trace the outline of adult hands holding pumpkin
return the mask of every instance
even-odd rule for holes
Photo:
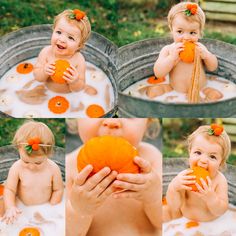
[[[114,188],[111,184],[115,179],[117,175],[117,172],[111,171],[109,167],[105,167],[95,174],[89,178],[88,178],[93,169],[92,165],[87,165],[77,176],[72,186],[70,194],[70,199],[71,205],[75,211],[84,216],[88,215],[93,216],[95,212],[102,204],[107,198],[109,196],[114,192]]]
[[[144,203],[149,203],[152,201],[156,201],[159,189],[158,186],[162,184],[161,183],[160,179],[157,173],[152,167],[150,162],[144,159],[137,156],[134,158],[134,162],[140,167],[141,172],[137,174],[126,174],[122,173],[117,175],[117,180],[112,184],[116,187],[125,189],[126,190],[122,192],[118,192],[114,193],[114,198],[134,198],[134,199],[142,201]]]

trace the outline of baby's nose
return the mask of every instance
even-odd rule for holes
[[[117,129],[121,128],[121,123],[119,119],[115,118],[108,118],[104,119],[102,126],[103,125],[105,127],[107,127],[113,129]]]

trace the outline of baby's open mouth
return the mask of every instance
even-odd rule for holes
[[[62,46],[57,44],[57,47],[60,49],[64,49],[66,48]]]

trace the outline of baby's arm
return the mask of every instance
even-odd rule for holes
[[[173,44],[163,47],[162,50],[161,50],[158,58],[154,65],[154,73],[157,78],[166,76],[173,68],[175,66],[179,59],[179,54],[183,49],[183,44],[181,43],[173,43]]]
[[[208,50],[204,45],[198,42],[199,43],[196,43],[202,60],[203,60],[206,67],[208,71],[213,71],[217,69],[218,65],[218,61],[216,56],[209,51]]]
[[[77,66],[75,66],[75,67],[71,65],[67,70],[69,72],[65,72],[63,77],[67,82],[71,91],[74,92],[75,92],[79,91],[83,89],[85,85],[85,77],[86,65],[85,60],[82,54],[80,52],[77,59]]]
[[[182,216],[181,210],[180,210],[184,200],[184,192],[187,190],[192,190],[192,188],[186,185],[194,184],[196,181],[194,180],[195,176],[188,175],[193,172],[192,170],[188,169],[179,173],[170,183],[168,187],[166,198],[167,200],[167,208],[169,212],[171,219],[173,219],[178,218]]]
[[[52,170],[53,177],[52,184],[52,194],[50,200],[50,204],[54,205],[60,203],[62,199],[63,193],[63,189],[64,189],[63,185],[63,181],[62,180],[60,168],[55,164],[57,163],[53,163]]]
[[[49,64],[47,60],[47,55],[49,54],[50,50],[50,46],[46,46],[48,47],[43,48],[40,53],[37,59],[37,61],[34,67],[34,71],[33,71],[35,79],[40,82],[45,82],[49,77],[55,73],[55,64]]]
[[[140,150],[139,148],[139,155],[143,157],[135,157],[134,162],[139,166],[141,170],[141,174],[118,174],[117,179],[114,183],[115,187],[126,189],[126,191],[119,193],[115,193],[113,197],[122,198],[133,198],[142,202],[144,212],[147,217],[154,227],[160,230],[162,225],[162,199],[161,201],[162,193],[162,157],[160,152],[156,148],[151,145],[146,143],[142,143],[143,148]]]
[[[19,162],[15,162],[12,166],[9,171],[4,190],[4,203],[6,211],[4,215],[2,220],[6,222],[7,224],[9,223],[13,223],[13,221],[17,219],[18,214],[22,213],[21,212],[16,206],[16,199],[17,187],[19,179]]]
[[[76,165],[76,158],[75,153],[71,153],[73,154],[66,157],[66,197],[67,195],[66,204],[66,235],[71,236],[85,236],[89,230],[94,216],[96,212],[97,208],[99,208],[107,198],[109,196],[114,192],[113,187],[111,184],[117,176],[117,173],[113,171],[111,172],[109,168],[104,168],[93,176],[88,178],[89,175],[93,169],[91,165],[86,166],[80,173],[77,172]]]
[[[207,178],[207,182],[206,183],[203,179],[202,182],[201,180],[203,187],[196,183],[196,185],[199,191],[197,194],[204,200],[211,214],[217,217],[223,214],[228,208],[228,186],[226,178],[220,172],[220,178],[218,179],[218,183],[215,190],[213,189],[211,180],[208,176]]]

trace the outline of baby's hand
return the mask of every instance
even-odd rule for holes
[[[3,221],[7,224],[13,224],[13,222],[17,219],[18,215],[22,213],[18,208],[14,206],[15,207],[11,207],[7,209],[2,219],[2,221]]]
[[[199,52],[201,59],[204,60],[208,58],[210,53],[206,47],[202,44],[200,42],[196,42],[198,43],[195,43],[197,47],[197,49]]]
[[[111,184],[115,179],[117,175],[117,172],[111,170],[107,167],[105,167],[97,173],[92,176],[88,178],[89,175],[92,171],[92,166],[88,165],[78,174],[72,186],[72,190],[71,190],[69,198],[71,205],[75,211],[84,216],[87,215],[94,215],[96,210],[98,209],[107,198],[110,195],[114,192],[114,188]]]
[[[69,84],[72,83],[77,82],[75,81],[79,80],[79,74],[77,70],[74,66],[71,65],[68,69],[67,67],[67,72],[64,72],[63,80],[64,78]]]
[[[44,70],[45,74],[46,74],[50,76],[52,76],[55,72],[55,63],[47,63],[46,65],[45,63]]]
[[[194,171],[190,169],[185,169],[187,170],[182,171],[172,180],[170,184],[172,185],[173,189],[177,190],[175,191],[186,190],[192,190],[192,187],[191,187],[187,185],[195,184],[196,182],[196,176],[188,175]]]
[[[117,175],[117,179],[113,184],[115,187],[125,189],[125,191],[121,192],[114,193],[114,198],[118,198],[122,197],[127,198],[134,198],[141,201],[150,203],[150,201],[156,201],[158,194],[161,194],[161,183],[160,178],[157,173],[153,170],[151,165],[150,162],[139,157],[134,157],[134,161],[140,168],[141,169],[141,173],[137,174],[119,174]]]
[[[202,187],[197,183],[196,182],[196,186],[198,190],[198,192],[196,192],[197,195],[204,200],[208,200],[213,198],[215,194],[215,193],[212,187],[212,183],[210,178],[208,175],[206,179],[208,181],[204,181],[202,178],[200,179],[202,186]]]
[[[184,50],[184,44],[181,42],[177,43],[172,43],[174,44],[170,45],[169,52],[169,56],[175,61],[180,60],[179,57],[179,53]]]

